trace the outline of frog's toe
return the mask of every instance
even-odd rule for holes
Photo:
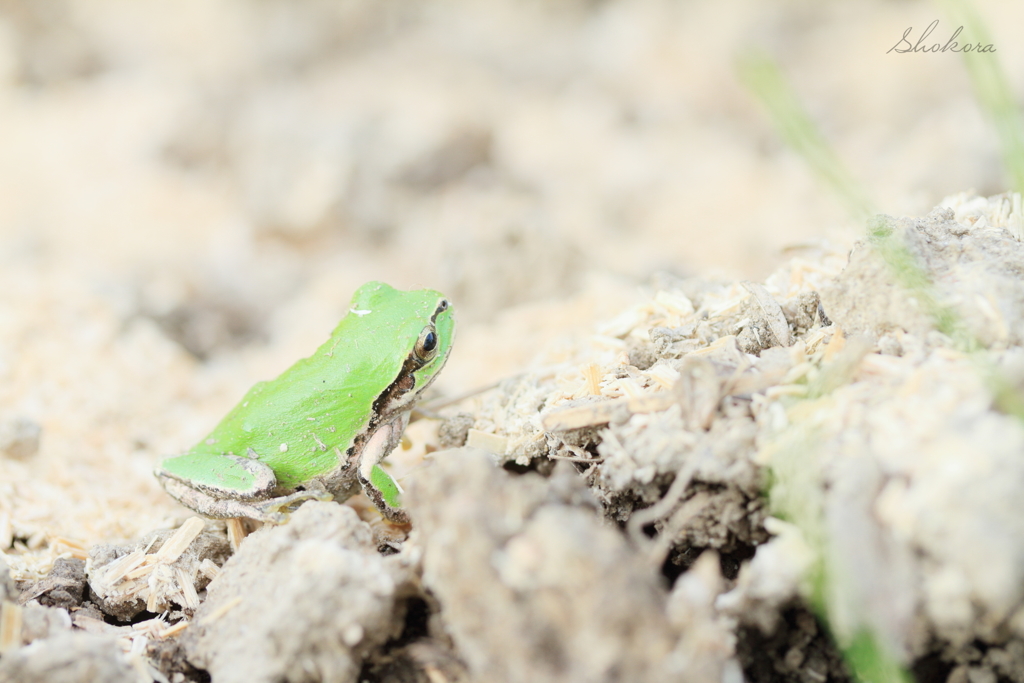
[[[325,490],[321,489],[312,489],[310,490],[302,490],[281,498],[282,506],[290,506],[297,502],[303,502],[307,500],[328,501],[333,500],[333,495]]]
[[[276,524],[282,524],[286,522],[292,510],[302,503],[308,500],[329,501],[334,498],[331,494],[323,490],[310,490],[306,491],[299,491],[288,495],[270,499],[252,506],[259,513],[261,521],[270,522]]]
[[[259,521],[266,523],[277,525],[285,524],[290,518],[290,511],[261,511]]]
[[[390,508],[386,510],[382,510],[382,514],[390,523],[400,525],[407,525],[411,523],[411,518],[404,509]]]

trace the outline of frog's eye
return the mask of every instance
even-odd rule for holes
[[[436,332],[433,327],[428,325],[421,333],[414,348],[414,352],[418,359],[424,362],[431,360],[436,355],[438,346],[438,338]]]

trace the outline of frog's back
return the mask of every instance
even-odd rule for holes
[[[280,486],[291,487],[334,469],[346,456],[357,435],[365,431],[374,415],[374,402],[397,379],[408,356],[441,295],[431,290],[402,292],[375,281],[360,288],[353,297],[349,313],[342,319],[328,340],[311,357],[300,360],[274,380],[258,383],[209,435],[190,452],[255,456],[274,470]]]

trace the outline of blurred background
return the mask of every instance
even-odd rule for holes
[[[351,291],[369,279],[441,289],[455,301],[461,326],[454,359],[438,385],[451,394],[517,371],[551,341],[576,329],[584,334],[638,296],[655,271],[759,280],[796,252],[849,245],[863,230],[780,138],[755,98],[739,83],[736,61],[753,50],[774,58],[823,132],[884,213],[924,214],[947,194],[968,190],[990,195],[1007,189],[996,137],[976,103],[960,54],[888,52],[910,27],[913,41],[936,19],[940,20],[926,44],[945,43],[955,29],[938,3],[921,0],[814,2],[807,0],[434,0],[0,0],[0,416],[27,416],[43,428],[39,454],[0,468],[0,511],[23,537],[68,490],[100,508],[133,512],[139,494],[160,514],[172,509],[148,474],[160,455],[180,451],[204,434],[254,380],[272,376],[319,343],[345,311]],[[1024,92],[1024,2],[976,1],[1015,93]],[[98,528],[78,521],[70,533],[86,539]],[[28,508],[27,487],[42,503]]]

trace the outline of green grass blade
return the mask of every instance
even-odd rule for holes
[[[875,213],[867,193],[846,168],[801,105],[795,93],[775,63],[765,55],[750,54],[740,59],[737,68],[740,79],[765,107],[777,129],[789,146],[801,156],[824,184],[837,194],[855,219],[862,222]]]

